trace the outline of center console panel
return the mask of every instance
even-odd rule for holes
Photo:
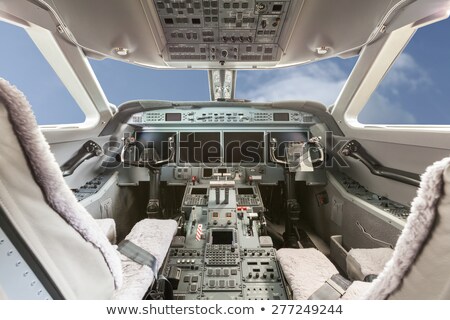
[[[284,280],[276,258],[276,253],[270,237],[264,235],[264,208],[257,183],[251,185],[240,180],[234,175],[230,174],[230,167],[219,173],[216,168],[207,179],[203,179],[199,182],[191,182],[187,185],[181,207],[187,218],[184,228],[184,236],[174,237],[163,271],[173,286],[175,299],[201,299],[205,300],[230,299],[287,299]]]

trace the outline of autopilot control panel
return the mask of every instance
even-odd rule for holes
[[[227,109],[219,108],[202,108],[200,109],[181,110],[183,109],[149,111],[137,113],[131,118],[130,123],[137,124],[163,124],[167,125],[188,124],[247,124],[251,123],[258,124],[313,124],[318,120],[311,114],[304,112],[289,110],[267,110],[263,109],[231,108]]]

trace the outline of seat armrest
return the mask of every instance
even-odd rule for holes
[[[100,227],[102,231],[106,236],[110,242],[112,244],[116,244],[116,225],[114,219],[108,218],[104,219],[97,219],[95,220]]]

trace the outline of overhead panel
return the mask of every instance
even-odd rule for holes
[[[53,15],[62,37],[83,49],[87,55],[97,58],[104,56],[131,63],[157,68],[201,69],[265,69],[297,65],[337,56],[347,57],[359,52],[367,43],[389,33],[392,29],[391,23],[401,14],[405,13],[407,4],[427,1],[401,0],[308,0],[132,0],[39,0]],[[428,8],[417,13],[416,20],[433,12]]]
[[[195,0],[153,0],[156,9],[159,17],[166,41],[166,47],[164,51],[166,61],[216,61],[223,64],[228,61],[268,61],[280,61],[281,51],[279,44],[279,40],[290,4],[292,0],[272,1],[257,0],[231,1],[209,0],[205,1]]]

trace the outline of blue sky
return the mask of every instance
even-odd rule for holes
[[[450,83],[449,79],[450,63],[450,20],[446,20],[419,30],[359,116],[359,120],[364,123],[409,124],[450,124],[450,113],[447,108],[450,101]],[[30,101],[40,124],[55,124],[80,122],[84,121],[84,115],[24,31],[17,27],[0,22],[0,40],[8,44],[7,49],[0,50],[0,76],[8,80],[24,92]],[[236,97],[260,101],[291,100],[317,100],[329,106],[333,103],[341,90],[357,58],[343,60],[337,58],[303,66],[265,71],[239,71],[238,76]],[[125,101],[134,99],[177,100],[209,100],[208,80],[206,71],[189,71],[157,70],[125,64],[117,61],[107,59],[102,61],[90,60],[92,67],[110,102],[119,105]]]

